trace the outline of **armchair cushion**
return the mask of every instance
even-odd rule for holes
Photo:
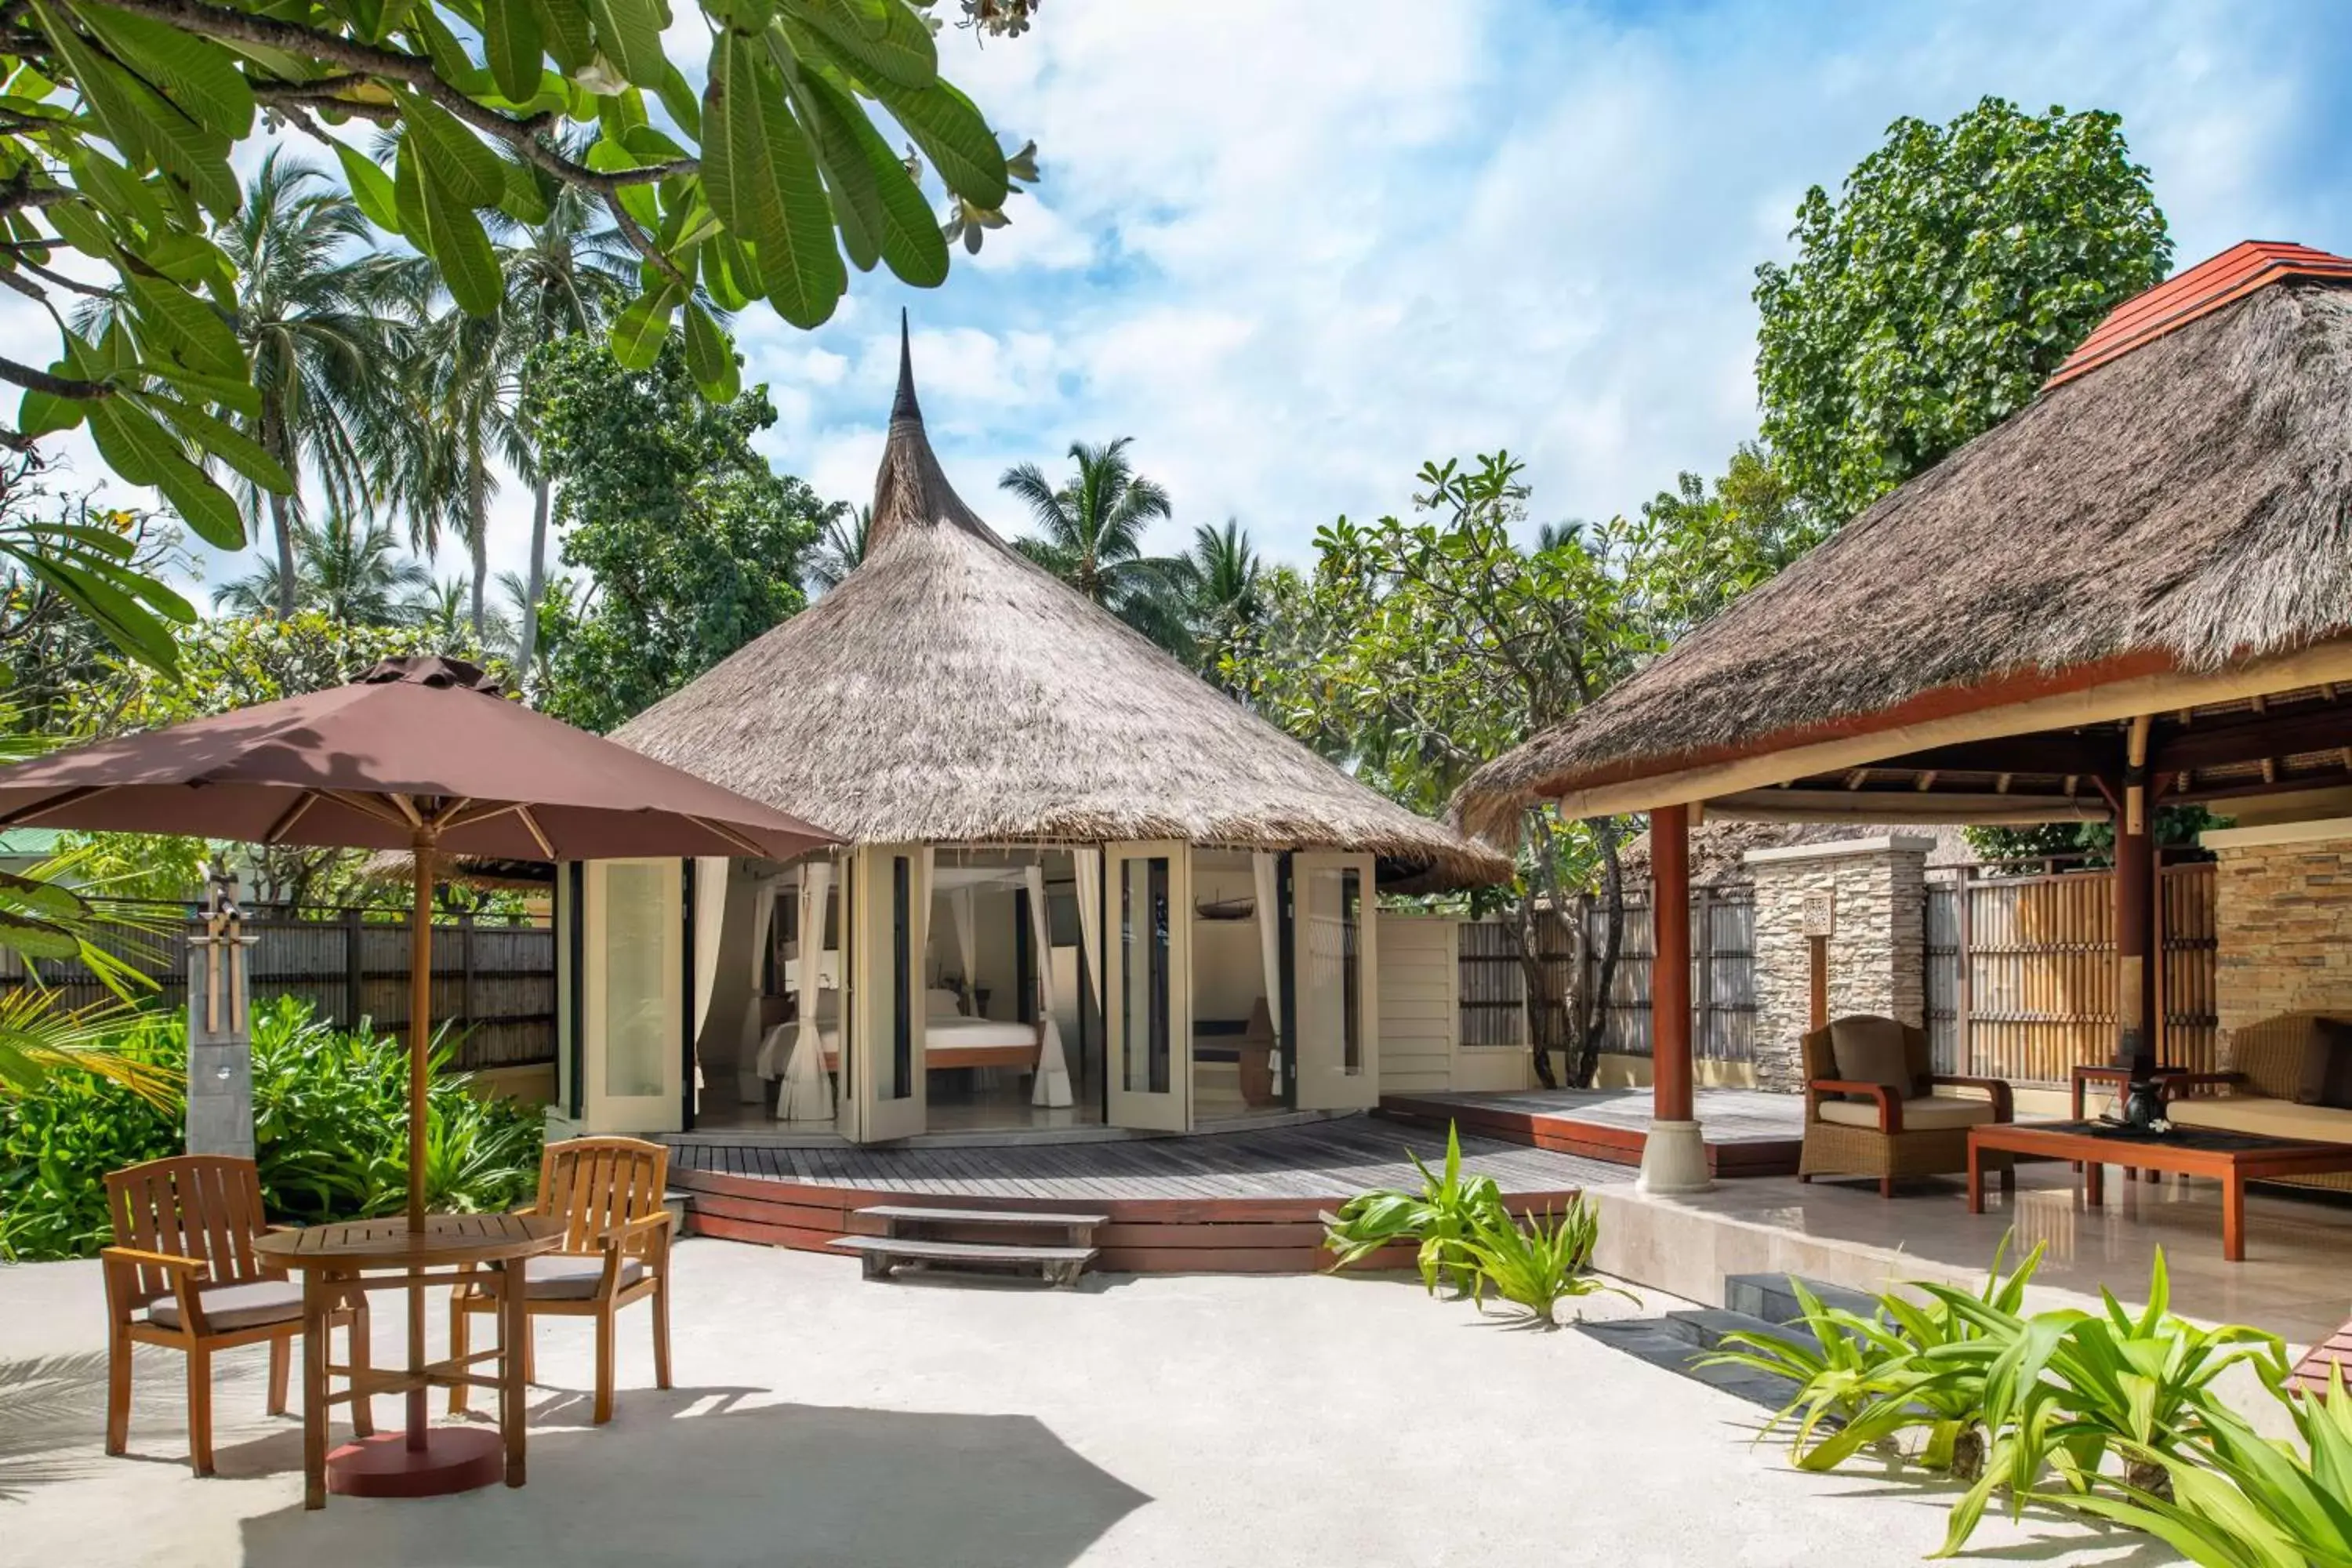
[[[266,1279],[197,1287],[197,1296],[208,1329],[215,1331],[230,1331],[300,1319],[304,1303],[300,1283],[286,1279]],[[184,1326],[178,1300],[164,1296],[152,1302],[146,1310],[149,1322],[175,1331]]]
[[[1941,1094],[1904,1100],[1900,1117],[1905,1132],[1944,1130],[1991,1123],[1995,1119],[1995,1108],[1990,1100],[1978,1098]],[[1876,1105],[1829,1099],[1819,1106],[1819,1120],[1827,1122],[1876,1130],[1879,1121]]]
[[[526,1289],[530,1298],[544,1300],[588,1300],[595,1297],[606,1268],[603,1255],[554,1254],[530,1258],[525,1263]],[[633,1258],[623,1262],[619,1283],[623,1289],[634,1284],[645,1274],[644,1265]]]
[[[1891,1018],[1863,1016],[1837,1019],[1829,1026],[1836,1079],[1885,1084],[1907,1100],[1920,1094],[1929,1086],[1920,1081],[1927,1063],[1914,1063],[1903,1025]],[[1867,1096],[1849,1093],[1844,1099],[1858,1105],[1872,1103]]]
[[[2177,1126],[2203,1130],[2317,1142],[2352,1143],[2352,1111],[2322,1106],[2300,1105],[2291,1100],[2254,1095],[2239,1095],[2215,1098],[2185,1098],[2168,1102],[2166,1116]]]

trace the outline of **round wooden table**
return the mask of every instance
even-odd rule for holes
[[[430,1215],[418,1233],[401,1216],[274,1232],[256,1240],[256,1251],[304,1279],[303,1370],[306,1509],[323,1508],[328,1491],[361,1496],[417,1497],[468,1490],[502,1479],[511,1488],[525,1482],[525,1340],[529,1331],[520,1275],[524,1260],[559,1247],[564,1230],[562,1218],[529,1214]],[[401,1372],[330,1365],[326,1316],[332,1308],[357,1293],[394,1289],[408,1290],[408,1367]],[[455,1284],[494,1270],[500,1325],[496,1347],[436,1362],[425,1361],[425,1290]],[[329,1453],[330,1405],[383,1391],[406,1394],[404,1429],[360,1437]],[[497,1389],[499,1407],[498,1429],[427,1425],[428,1390],[462,1385]],[[345,1393],[330,1394],[331,1373],[349,1379]],[[491,1360],[499,1363],[494,1377],[469,1369]]]

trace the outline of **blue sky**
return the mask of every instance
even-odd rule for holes
[[[2352,0],[2022,4],[1536,4],[1531,0],[1047,0],[1029,37],[987,45],[950,31],[941,56],[1009,141],[1038,139],[1045,182],[937,291],[861,277],[833,322],[802,334],[756,307],[739,324],[750,380],[767,382],[782,416],[762,443],[777,465],[847,500],[867,498],[889,398],[898,307],[912,309],[919,383],[936,446],[964,496],[1008,533],[1024,521],[993,485],[1005,466],[1029,458],[1056,471],[1069,442],[1132,436],[1137,462],[1171,489],[1178,514],[1156,545],[1178,549],[1197,524],[1237,516],[1270,555],[1303,562],[1319,524],[1402,509],[1422,459],[1505,447],[1527,458],[1537,519],[1627,511],[1688,468],[1712,473],[1754,426],[1750,287],[1757,262],[1785,256],[1792,210],[1808,184],[1834,184],[1900,114],[1945,120],[1983,97],[2116,110],[2171,221],[2180,266],[2245,237],[2291,239],[2352,253]],[[520,563],[529,498],[510,486],[498,503],[493,564]]]
[[[1901,114],[1944,120],[1984,97],[2116,110],[2171,221],[2180,266],[2245,237],[2285,238],[2352,252],[2352,4],[1532,4],[1526,0],[1047,1],[1032,37],[983,50],[951,34],[942,54],[1009,137],[1037,137],[1045,180],[978,258],[933,292],[864,279],[837,319],[813,335],[748,322],[743,343],[782,412],[769,450],[832,497],[867,492],[887,401],[898,306],[913,310],[918,378],[939,450],[965,497],[1008,531],[1023,520],[992,486],[1007,463],[1033,458],[1054,470],[1069,441],[1131,435],[1139,465],[1168,484],[1178,515],[1160,543],[1177,548],[1197,524],[1236,515],[1273,556],[1304,561],[1318,525],[1402,508],[1422,458],[1506,447],[1528,458],[1538,519],[1629,510],[1687,468],[1712,473],[1754,426],[1752,268],[1787,253],[1786,229],[1807,184],[1834,184]]]

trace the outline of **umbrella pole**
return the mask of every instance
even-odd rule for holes
[[[407,1218],[412,1234],[425,1226],[427,1097],[432,1031],[432,910],[436,831],[429,825],[419,825],[414,836],[414,903],[412,914]],[[425,1364],[425,1289],[413,1273],[407,1294],[408,1370],[414,1378]],[[414,1453],[426,1448],[427,1389],[419,1382],[406,1395],[406,1447]]]

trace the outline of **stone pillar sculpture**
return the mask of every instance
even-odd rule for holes
[[[252,1157],[255,1152],[252,1089],[250,1017],[247,950],[259,939],[246,932],[236,878],[216,857],[208,875],[203,931],[190,939],[188,985],[188,1034],[185,1140],[187,1152]]]

